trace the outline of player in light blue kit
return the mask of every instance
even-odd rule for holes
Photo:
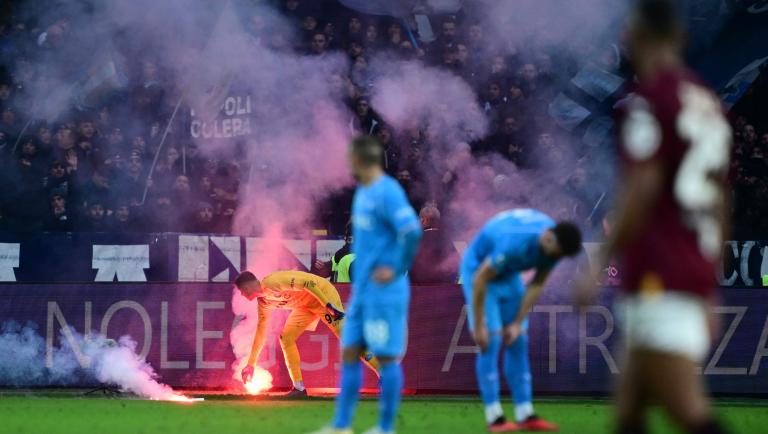
[[[353,245],[352,252],[357,256],[353,263],[352,294],[341,339],[342,355],[341,389],[337,398],[334,419],[331,427],[325,428],[317,433],[352,433],[351,425],[362,381],[361,356],[367,349],[380,360],[380,419],[377,426],[369,430],[368,434],[394,434],[394,424],[400,401],[403,378],[400,362],[407,345],[407,326],[410,289],[407,274],[422,236],[421,223],[398,182],[385,174],[381,166],[384,150],[374,138],[365,136],[352,139],[349,150],[350,167],[358,183],[352,206]]]
[[[515,209],[498,214],[486,223],[472,241],[464,254],[460,269],[464,295],[468,306],[468,324],[474,338],[481,350],[476,359],[476,373],[489,432],[532,431],[555,431],[558,427],[535,416],[533,411],[531,377],[528,355],[527,315],[539,297],[548,274],[561,257],[577,255],[581,248],[581,234],[574,224],[566,222],[556,223],[544,213],[530,209]],[[498,357],[504,340],[504,372],[513,396],[517,423],[507,422],[500,404],[500,385],[498,369]],[[519,272],[535,269],[535,274],[526,289]]]

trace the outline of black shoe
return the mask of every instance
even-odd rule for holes
[[[308,394],[306,389],[302,390],[299,390],[295,388],[293,388],[293,389],[283,396],[285,397],[292,398],[304,398],[308,397]]]

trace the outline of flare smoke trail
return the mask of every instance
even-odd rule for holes
[[[136,354],[136,343],[128,336],[123,336],[116,342],[101,335],[93,333],[86,338],[71,330],[62,330],[61,344],[50,348],[50,355],[47,351],[45,339],[38,334],[35,325],[22,326],[14,322],[4,322],[0,328],[0,384],[6,386],[63,386],[87,383],[119,386],[122,391],[130,392],[142,397],[154,400],[187,401],[186,397],[173,391],[171,387],[157,381],[157,375],[150,365]],[[70,346],[64,335],[71,335],[77,343],[79,351]]]

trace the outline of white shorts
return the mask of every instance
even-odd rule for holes
[[[701,362],[708,353],[710,345],[710,339],[706,305],[700,297],[676,291],[669,291],[652,295],[633,294],[626,296],[617,303],[616,315],[622,325],[625,342],[628,350],[642,349],[685,356],[695,362]]]

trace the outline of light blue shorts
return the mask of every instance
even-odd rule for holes
[[[392,357],[396,358],[404,356],[407,346],[409,297],[403,297],[380,299],[372,299],[364,297],[355,297],[349,307],[341,333],[341,342],[342,348],[359,347],[366,349],[378,357]]]
[[[500,333],[503,327],[513,322],[519,310],[525,291],[525,287],[518,272],[508,276],[489,282],[485,300],[485,323],[489,333]],[[468,307],[468,326],[471,332],[474,325],[474,315],[472,305],[472,286],[475,270],[462,270],[462,287],[466,303]],[[528,322],[527,317],[522,325],[524,330],[527,330]]]

